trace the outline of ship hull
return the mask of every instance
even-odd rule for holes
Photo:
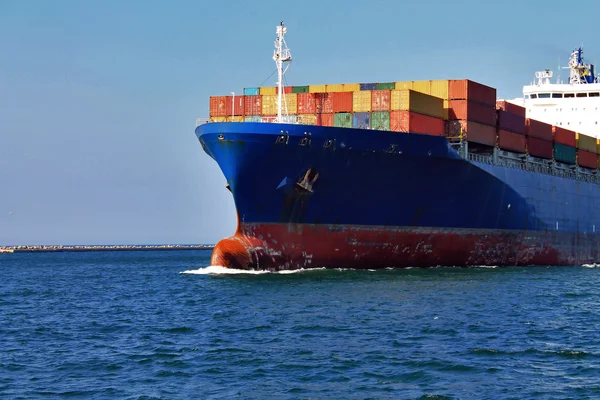
[[[235,201],[239,222],[235,235],[218,243],[213,253],[212,264],[235,268],[290,269],[313,267],[373,268],[448,265],[568,265],[595,262],[598,258],[599,235],[595,232],[600,215],[595,199],[600,199],[599,185],[519,169],[472,162],[460,158],[443,137],[352,129],[279,124],[241,123],[215,123],[200,126],[196,132],[205,151],[216,160],[224,174]]]

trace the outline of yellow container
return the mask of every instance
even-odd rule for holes
[[[262,98],[262,114],[260,115],[277,115],[277,95],[263,95]]]
[[[327,92],[326,87],[328,85],[309,85],[309,93],[323,93]]]
[[[312,125],[316,125],[317,120],[317,116],[313,114],[303,114],[301,115],[297,115],[297,119],[299,124]]]
[[[369,89],[364,91],[353,91],[353,112],[371,112],[371,103],[372,93]]]
[[[397,90],[408,89],[412,89],[412,86],[413,82],[411,81],[403,81],[401,82],[395,82],[395,89]]]
[[[577,133],[576,135],[577,143],[577,148],[583,150],[591,152],[596,153],[597,149],[597,139],[586,135]]]
[[[600,139],[597,139],[596,153],[599,154],[600,154]]]
[[[444,119],[447,120],[449,119],[449,101],[448,99],[444,99],[443,101]]]
[[[343,90],[341,91],[347,92],[351,92],[360,91],[360,84],[344,84],[343,86]]]
[[[397,110],[410,111],[443,119],[445,112],[443,106],[443,100],[439,98],[411,90],[395,90],[391,92],[391,110]]]
[[[296,114],[297,112],[297,94],[295,93],[289,93],[284,95],[283,99],[281,100],[285,102],[282,104],[283,112],[285,113],[287,107],[287,114]]]
[[[261,87],[260,90],[260,95],[276,95],[277,93],[277,87]]]
[[[242,122],[244,121],[244,117],[242,116],[229,116],[231,117],[227,117],[227,122]]]
[[[227,122],[227,117],[210,117],[210,122]]]
[[[422,93],[429,95],[431,95],[431,81],[427,80],[423,81],[413,81],[412,84],[412,90],[417,92]]]
[[[449,81],[447,80],[432,80],[430,86],[431,90],[430,94],[433,96],[447,100],[449,99]]]
[[[326,91],[329,92],[343,92],[344,90],[344,85],[342,84],[327,84],[326,87]]]

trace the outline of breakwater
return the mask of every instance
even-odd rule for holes
[[[38,253],[45,252],[83,252],[106,251],[156,251],[179,250],[212,250],[214,245],[183,245],[175,244],[173,245],[29,245],[7,246],[0,246],[0,253],[15,253],[34,252]]]

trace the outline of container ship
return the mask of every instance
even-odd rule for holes
[[[437,80],[297,86],[284,86],[283,78],[292,56],[284,38],[287,28],[282,24],[277,26],[274,55],[278,76],[276,87],[245,88],[242,95],[210,97],[210,120],[197,126],[195,132],[205,152],[217,162],[225,177],[237,209],[238,223],[235,234],[216,243],[210,263],[228,268],[281,270],[319,267],[365,268],[500,265],[579,265],[599,261],[600,227],[600,176],[598,172],[600,86],[592,65],[585,64],[581,47],[570,54],[568,83],[551,83],[552,71],[536,72],[536,81],[523,88],[523,97],[507,101],[498,100],[494,88],[469,80]]]

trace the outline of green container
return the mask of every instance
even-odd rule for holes
[[[334,114],[334,126],[337,127],[351,128],[353,123],[353,120],[352,113],[338,113]]]
[[[384,83],[377,83],[377,90],[394,90],[395,88],[395,82],[388,82]]]
[[[390,115],[389,111],[381,111],[379,112],[373,112],[371,118],[371,128],[375,130],[381,130],[390,131]]]
[[[554,151],[554,159],[559,162],[570,164],[576,164],[576,149],[573,147],[558,143],[553,143]]]
[[[292,93],[308,93],[309,91],[309,86],[293,86],[292,89]]]

